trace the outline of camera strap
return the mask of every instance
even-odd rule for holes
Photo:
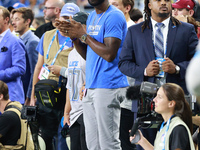
[[[16,109],[20,112],[21,112],[21,109],[18,107],[14,105],[8,105],[10,106],[5,106],[7,107],[3,110],[5,111],[11,108],[15,108]]]

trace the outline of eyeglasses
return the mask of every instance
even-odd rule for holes
[[[55,9],[57,7],[44,7],[44,9]]]

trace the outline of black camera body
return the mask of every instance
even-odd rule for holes
[[[23,106],[22,110],[21,111],[21,118],[27,120],[29,122],[36,122],[37,120],[37,106]]]
[[[133,86],[128,88],[127,91],[126,97],[129,99],[133,100],[137,100],[138,102],[138,115],[145,115],[151,113],[153,111],[154,107],[153,101],[152,101],[156,94],[158,89],[157,84],[152,83],[148,82],[142,82],[141,85],[139,85]]]
[[[137,117],[135,120],[130,133],[130,136],[134,136],[136,133],[137,138],[135,139],[138,139],[131,142],[133,143],[137,143],[140,138],[140,136],[137,132],[138,128],[157,128],[157,127],[162,121],[162,117],[154,111],[154,105],[153,98],[155,98],[158,88],[157,84],[148,82],[142,82],[141,85],[138,85],[130,87],[127,89],[126,98],[135,101],[137,101]]]

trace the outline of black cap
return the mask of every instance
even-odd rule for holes
[[[76,21],[76,22],[80,22],[82,24],[86,24],[87,19],[89,14],[85,12],[81,11],[79,12],[75,14],[74,14],[72,19]]]

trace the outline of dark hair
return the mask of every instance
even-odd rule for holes
[[[196,34],[198,31],[198,27],[200,27],[200,22],[196,21],[193,17],[188,16],[187,18],[187,22],[193,25],[195,29]]]
[[[122,3],[124,7],[128,6],[129,4],[131,7],[131,8],[129,12],[129,16],[130,14],[130,13],[132,10],[134,6],[134,0],[122,0]]]
[[[186,124],[190,130],[192,135],[193,128],[192,119],[192,112],[188,103],[185,98],[183,89],[178,85],[173,83],[167,83],[162,86],[162,87],[166,96],[167,96],[168,100],[170,101],[174,100],[176,102],[175,106],[175,110],[174,111],[175,115],[179,116]]]
[[[30,21],[29,28],[30,26],[31,25],[34,18],[34,14],[32,10],[30,8],[20,7],[22,8],[14,9],[13,9],[11,13],[14,15],[16,12],[22,13],[22,19],[23,17],[25,21],[29,19],[30,19]]]
[[[145,13],[144,20],[145,20],[143,25],[142,26],[142,33],[146,27],[149,28],[149,24],[151,15],[151,10],[149,9],[148,4],[150,0],[145,0],[144,3],[144,15]],[[175,26],[179,24],[181,24],[179,20],[178,20],[172,16],[172,13],[170,13],[170,17],[172,21],[172,22],[174,25]]]
[[[8,17],[10,21],[10,11],[9,13],[8,9],[4,8],[6,7],[0,6],[0,10],[2,10],[3,14],[2,13],[3,19],[6,19]],[[9,24],[9,21],[8,22]]]
[[[143,18],[142,12],[137,8],[133,8],[131,12],[130,10],[130,16],[131,20],[136,21],[137,21],[141,18]]]
[[[0,80],[0,94],[3,94],[3,99],[8,100],[9,98],[8,87],[6,83]]]

